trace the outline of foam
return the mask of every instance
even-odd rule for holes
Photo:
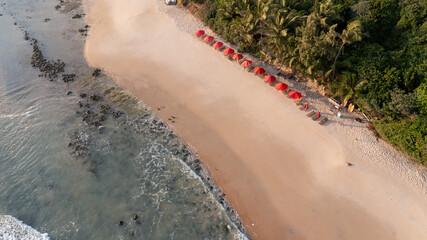
[[[12,216],[8,215],[3,215],[5,216],[0,216],[0,239],[5,240],[19,239],[32,240],[48,240],[50,239],[47,233],[41,233],[17,219]]]

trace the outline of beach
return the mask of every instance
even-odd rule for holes
[[[254,239],[426,239],[427,230],[423,225],[427,220],[427,190],[426,169],[411,162],[411,160],[371,134],[365,124],[354,121],[354,116],[347,114],[340,120],[330,112],[327,98],[299,83],[283,79],[291,88],[301,91],[305,100],[309,101],[315,112],[319,111],[330,119],[323,127],[305,116],[291,100],[265,83],[258,77],[244,70],[236,63],[227,60],[222,54],[192,35],[199,28],[207,29],[184,9],[164,6],[162,1],[135,1],[92,0],[85,3],[86,22],[91,26],[85,48],[86,59],[94,67],[103,69],[120,85],[128,89],[139,99],[151,107],[182,138],[190,145],[210,172],[216,184],[224,191],[227,199],[243,221],[247,233]],[[274,69],[266,66],[267,70],[275,74]]]

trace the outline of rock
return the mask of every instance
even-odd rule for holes
[[[41,73],[46,77],[47,77],[51,80],[52,80],[57,77],[57,74],[64,71],[65,63],[59,60],[55,62],[46,60],[43,55],[37,44],[38,42],[37,40],[33,38],[32,40],[33,50],[33,54],[31,58],[31,63],[34,68],[38,68]]]
[[[79,97],[80,96],[82,98],[86,98],[87,96],[87,94],[85,93],[80,93]]]
[[[120,226],[124,225],[124,223],[121,219],[118,223],[119,227]]]
[[[100,75],[101,71],[100,69],[98,69],[94,70],[94,72],[92,74],[93,77],[98,77]]]
[[[134,214],[136,215],[133,215],[133,220],[137,220],[138,219],[138,215]]]
[[[135,236],[135,231],[130,231],[129,234],[131,236]]]
[[[62,77],[62,81],[65,82],[70,82],[74,81],[74,79],[76,75],[74,74],[63,74]]]
[[[349,166],[353,166],[353,164],[349,162],[346,162],[346,165]]]
[[[65,94],[70,95],[73,93],[70,91],[69,91]]]
[[[136,224],[140,225],[141,223],[141,221],[139,220],[134,221],[136,222]]]
[[[103,114],[107,113],[107,112],[110,108],[110,106],[108,105],[101,105],[99,106],[100,110],[100,113],[104,113]]]
[[[44,22],[48,22],[52,19],[49,18],[46,18],[45,17]]]
[[[98,128],[98,132],[101,133],[105,127],[103,126],[99,126]]]
[[[60,5],[56,5],[55,8],[57,10],[58,10],[62,7]]]
[[[74,19],[78,19],[82,17],[83,16],[79,14],[75,14],[72,18]]]
[[[98,101],[101,100],[101,96],[100,96],[93,94],[90,96],[90,100],[94,101]]]

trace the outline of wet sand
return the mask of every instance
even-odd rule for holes
[[[242,219],[250,236],[255,239],[423,239],[427,237],[427,230],[423,225],[427,220],[427,197],[425,192],[396,176],[393,171],[385,170],[375,163],[370,156],[353,147],[353,140],[337,133],[338,124],[332,122],[324,126],[320,126],[300,112],[293,102],[267,85],[259,78],[245,71],[235,63],[229,61],[220,53],[183,31],[172,17],[159,11],[161,1],[135,1],[92,0],[86,3],[87,21],[91,27],[86,45],[86,57],[91,65],[104,69],[121,85],[127,88],[141,100],[153,108],[161,118],[166,120],[172,116],[177,118],[168,124],[197,151],[204,164],[208,167],[215,181],[226,192],[226,197]],[[180,24],[185,25],[187,18],[183,17]],[[354,166],[348,167],[345,162],[353,162]]]

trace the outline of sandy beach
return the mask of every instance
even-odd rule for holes
[[[291,100],[265,83],[258,77],[246,71],[235,62],[228,61],[222,54],[193,36],[193,32],[200,28],[208,29],[183,9],[163,6],[162,1],[112,0],[93,0],[85,2],[86,21],[91,26],[85,50],[87,60],[94,67],[101,68],[110,74],[118,84],[127,88],[142,101],[151,106],[164,121],[175,116],[174,122],[168,121],[169,126],[192,146],[211,173],[216,184],[224,190],[227,199],[243,221],[247,233],[254,239],[427,239],[427,229],[423,226],[427,219],[427,171],[382,141],[378,141],[366,128],[365,124],[354,121],[354,116],[345,115],[343,119],[338,119],[332,114],[326,98],[303,85],[286,79],[281,79],[293,89],[301,91],[315,111],[319,111],[330,119],[323,127],[305,116]],[[277,70],[266,66],[269,73],[276,74]],[[346,162],[351,162],[354,166],[348,167]]]

